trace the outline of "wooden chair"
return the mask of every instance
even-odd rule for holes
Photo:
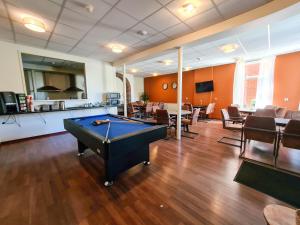
[[[152,108],[152,114],[155,119],[156,117],[156,112],[159,108],[160,109],[158,105],[153,105]]]
[[[284,118],[285,115],[287,111],[287,109],[282,107],[279,107],[275,110],[276,114],[276,118]]]
[[[275,158],[276,152],[277,147],[278,133],[276,130],[276,126],[275,119],[270,117],[269,117],[248,116],[244,124],[242,131],[243,143],[244,145],[240,155],[241,156],[245,153],[247,140],[248,142],[252,140],[265,143],[273,144],[273,150],[272,148],[274,158],[274,162],[275,162]]]
[[[257,109],[255,113],[254,112],[254,116],[261,117],[267,117],[276,118],[276,110],[274,109]]]
[[[138,111],[140,110],[136,110],[131,102],[130,104],[129,102],[127,109],[128,107],[128,117],[139,117],[140,112]]]
[[[233,123],[233,121],[230,117],[228,111],[225,109],[221,109],[221,113],[223,129],[240,132],[242,131],[242,126],[240,123],[238,124]],[[220,143],[233,146],[242,148],[242,137],[240,138],[235,138],[225,136],[218,140],[219,144]],[[239,145],[231,143],[224,140],[239,141],[240,143]]]
[[[279,154],[279,150],[280,144],[280,142],[282,146],[288,148],[296,149],[300,150],[300,120],[290,120],[282,133],[280,133],[279,138],[278,146],[275,158],[275,165],[276,167],[277,159]]]
[[[158,106],[159,106],[159,109],[164,109],[164,103],[162,102],[160,102]]]
[[[167,110],[157,109],[156,112],[156,123],[160,125],[167,125],[167,127],[170,131],[173,126],[176,130],[176,121],[171,117],[170,116]]]
[[[193,107],[191,103],[184,103],[182,106],[183,111],[184,110],[187,110],[193,112]]]
[[[201,119],[208,119],[210,114],[212,114],[214,112],[215,104],[217,103],[209,103],[209,104],[205,110],[200,111],[199,116],[200,114]]]
[[[188,133],[199,134],[194,132],[189,131],[189,125],[196,125],[198,120],[200,109],[201,108],[196,108],[198,109],[194,109],[192,115],[190,119],[184,118],[183,117],[181,121],[184,128],[184,131]]]

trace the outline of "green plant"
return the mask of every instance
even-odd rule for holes
[[[149,95],[148,94],[144,92],[144,93],[141,94],[140,99],[145,102],[149,101]]]

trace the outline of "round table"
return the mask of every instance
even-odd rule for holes
[[[267,224],[272,225],[300,225],[300,210],[296,210],[291,208],[280,205],[274,204],[273,204],[266,206],[264,209],[264,216],[267,222]]]

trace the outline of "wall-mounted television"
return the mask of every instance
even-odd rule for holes
[[[196,93],[210,92],[215,90],[214,89],[213,80],[209,81],[201,82],[195,84],[196,86]]]

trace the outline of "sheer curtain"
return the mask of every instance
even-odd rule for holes
[[[269,57],[264,58],[260,61],[260,65],[259,74],[257,85],[256,100],[255,108],[263,108],[267,105],[272,105],[273,103],[274,80],[274,69],[276,56],[271,56]]]
[[[235,71],[234,74],[233,93],[233,104],[235,105],[239,105],[240,107],[244,107],[244,99],[245,81],[245,64],[244,60],[238,60],[236,63]]]

